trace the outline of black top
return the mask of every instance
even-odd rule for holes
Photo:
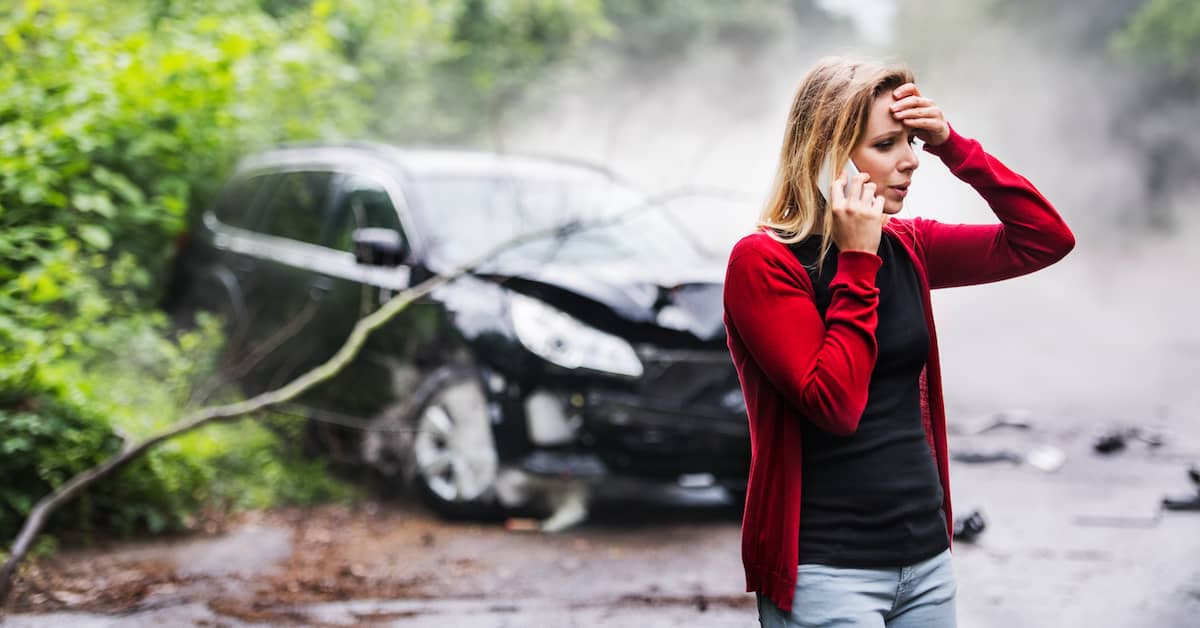
[[[929,355],[929,339],[919,285],[911,262],[904,248],[885,234],[877,252],[883,262],[875,282],[880,291],[877,331],[878,357],[870,379],[867,405],[855,434],[838,437],[806,422],[802,425],[802,479],[799,562],[849,567],[881,567],[909,565],[936,555],[949,546],[942,507],[943,494],[935,462],[922,422],[919,379]],[[817,306],[823,317],[830,301],[829,284],[837,269],[837,248],[831,248],[819,278],[814,265],[821,240],[817,235],[792,247],[794,254],[811,270]]]

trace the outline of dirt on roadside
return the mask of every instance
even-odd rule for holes
[[[197,604],[236,623],[321,624],[302,610],[327,603],[347,603],[354,600],[399,600],[411,603],[456,600],[469,604],[502,604],[507,600],[556,599],[569,608],[652,608],[664,605],[703,611],[746,607],[753,597],[722,594],[726,587],[737,593],[739,573],[730,569],[714,571],[735,586],[720,586],[697,574],[715,573],[692,560],[695,573],[678,577],[679,591],[660,587],[661,571],[645,569],[646,564],[666,565],[698,547],[721,548],[705,561],[736,566],[738,513],[728,507],[679,509],[613,504],[596,509],[591,523],[564,534],[509,531],[501,522],[452,522],[439,519],[425,509],[409,503],[366,501],[352,505],[333,505],[241,514],[187,537],[145,542],[115,542],[87,549],[69,549],[29,564],[16,582],[7,612],[29,614],[68,612],[129,615]]]
[[[404,545],[432,544],[433,534],[424,528],[431,523],[425,516],[415,522],[408,511],[385,508],[371,502],[350,506],[330,505],[309,509],[294,509],[237,515],[221,528],[235,529],[251,526],[285,532],[291,552],[284,560],[230,572],[219,569],[209,574],[188,564],[187,554],[195,552],[195,545],[219,542],[220,535],[203,534],[147,544],[109,542],[87,549],[65,549],[55,556],[29,562],[16,580],[6,612],[37,613],[69,610],[108,613],[128,612],[163,599],[205,598],[222,613],[250,621],[287,619],[263,610],[307,603],[358,598],[420,598],[421,588],[429,580],[399,567],[392,559],[394,551],[380,551],[380,540],[410,538]]]

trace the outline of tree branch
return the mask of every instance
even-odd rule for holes
[[[445,274],[435,276],[394,296],[377,310],[359,320],[345,342],[331,358],[283,386],[240,402],[198,410],[188,415],[179,424],[136,443],[126,440],[121,450],[99,465],[81,472],[38,501],[27,517],[11,549],[11,553],[0,569],[0,606],[7,600],[14,574],[27,555],[51,514],[92,485],[108,476],[163,442],[210,424],[227,421],[292,400],[313,387],[333,377],[351,361],[361,348],[369,334],[384,324],[414,301],[428,294],[438,287],[474,270],[504,252],[530,242],[552,237],[564,239],[579,231],[617,223],[640,211],[656,206],[678,192],[649,199],[603,219],[584,223],[576,221],[530,232],[501,244],[471,262]]]
[[[313,387],[331,378],[344,368],[359,351],[370,333],[384,324],[414,301],[428,294],[436,288],[472,271],[482,264],[507,250],[532,241],[552,236],[561,232],[561,226],[529,233],[501,244],[472,262],[446,274],[436,276],[397,294],[377,310],[359,320],[345,342],[331,358],[283,386],[240,402],[198,410],[176,425],[136,443],[126,440],[122,449],[99,465],[81,472],[38,501],[27,517],[11,549],[10,555],[0,569],[0,605],[7,600],[14,574],[31,549],[36,538],[53,512],[73,499],[90,486],[103,479],[163,442],[210,424],[227,421],[292,400]]]

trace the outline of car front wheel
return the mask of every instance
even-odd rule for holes
[[[438,372],[420,386],[411,402],[394,404],[374,419],[363,441],[363,458],[386,477],[404,479],[440,515],[456,517],[476,517],[490,515],[496,510],[494,490],[499,466],[489,416],[487,400],[479,378],[469,371],[456,370]]]

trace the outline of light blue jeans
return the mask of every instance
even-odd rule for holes
[[[956,624],[955,596],[956,586],[950,552],[947,550],[932,558],[907,567],[858,569],[809,564],[799,565],[792,611],[787,614],[764,596],[758,595],[759,620],[763,628],[816,628],[820,627],[887,628],[953,628]]]

